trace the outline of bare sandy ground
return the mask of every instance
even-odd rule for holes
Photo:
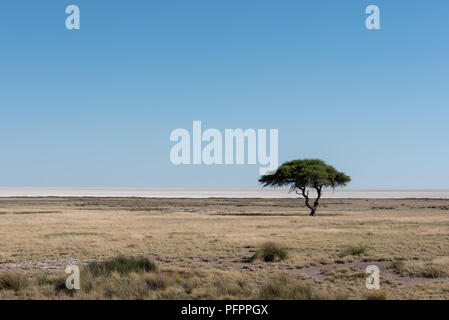
[[[374,263],[381,269],[381,285],[391,299],[449,299],[449,199],[324,199],[316,217],[308,217],[301,199],[185,199],[101,198],[55,198],[0,198],[0,273],[13,270],[33,274],[38,272],[63,273],[65,266],[72,264],[82,265],[93,260],[101,260],[120,255],[149,257],[163,268],[210,273],[222,272],[244,279],[255,289],[277,274],[286,274],[324,290],[344,292],[349,298],[362,299],[369,293],[365,287],[365,267]],[[248,262],[248,258],[266,241],[276,242],[287,249],[287,260],[269,263],[261,261]]]

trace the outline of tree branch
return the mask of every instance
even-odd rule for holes
[[[323,185],[315,185],[314,188],[316,189],[317,193],[317,197],[314,202],[314,208],[318,207],[320,198],[321,198],[322,193],[322,189]]]
[[[296,187],[301,190],[301,194],[305,199],[305,203],[308,208],[312,210],[313,208],[313,207],[309,202],[310,198],[309,197],[309,193],[308,189],[307,192],[305,187]],[[299,193],[296,189],[296,192],[299,196]]]

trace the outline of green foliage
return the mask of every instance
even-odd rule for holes
[[[302,195],[305,199],[305,204],[311,211],[309,216],[314,216],[322,194],[322,188],[344,186],[352,179],[342,172],[337,171],[335,168],[318,159],[305,159],[303,160],[295,160],[287,162],[281,165],[274,173],[262,176],[259,180],[263,187],[269,186],[274,187],[290,187],[290,190]],[[309,189],[314,189],[317,194],[315,201],[310,204]]]
[[[350,255],[354,256],[358,256],[362,255],[366,253],[367,249],[365,246],[361,245],[356,245],[358,246],[350,246],[345,249],[342,254],[342,256],[346,256]]]
[[[107,275],[113,272],[117,272],[121,274],[128,274],[132,272],[147,272],[156,270],[156,265],[151,261],[145,258],[137,258],[120,256],[104,261],[93,261],[87,265],[87,270],[94,276]]]
[[[260,248],[250,259],[250,261],[253,261],[259,258],[266,262],[271,262],[278,261],[286,259],[287,255],[287,250],[278,244],[272,242],[268,242],[263,244]]]
[[[339,186],[343,186],[350,182],[350,177],[343,173],[338,171],[333,167],[318,159],[306,159],[302,160],[295,160],[283,163],[273,174],[264,175],[258,181],[264,186],[282,187],[289,186],[292,188],[303,188],[308,187],[313,188],[321,186],[334,188]]]

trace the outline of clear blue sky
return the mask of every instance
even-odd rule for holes
[[[201,120],[205,128],[279,128],[279,161],[310,157],[323,159],[353,177],[352,187],[395,188],[449,188],[449,1],[361,0],[340,1],[197,0],[108,1],[98,0],[42,1],[2,0],[0,6],[0,186],[115,187],[257,187],[259,165],[231,166],[173,166],[169,159],[171,131],[176,128],[191,128],[193,120]],[[65,27],[65,7],[71,4],[79,5],[81,12],[81,31],[68,31]],[[381,8],[381,30],[371,32],[365,28],[365,9],[371,3]]]

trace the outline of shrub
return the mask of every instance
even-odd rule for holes
[[[120,256],[104,261],[95,261],[91,262],[87,265],[87,269],[92,275],[97,276],[104,276],[108,275],[113,272],[116,272],[123,275],[128,274],[132,272],[144,272],[155,271],[156,267],[155,263],[145,258],[137,258]]]
[[[268,242],[263,244],[260,248],[250,259],[250,261],[253,261],[259,258],[266,262],[271,262],[278,261],[286,259],[287,255],[287,250],[278,244],[277,244],[273,242]]]
[[[359,245],[357,246],[350,246],[345,249],[342,254],[342,256],[352,255],[353,256],[359,256],[365,254],[367,249],[365,246]]]
[[[23,290],[27,288],[29,284],[29,281],[27,277],[23,274],[16,272],[6,272],[1,274],[0,275],[0,289],[4,289],[13,290],[16,292]]]

